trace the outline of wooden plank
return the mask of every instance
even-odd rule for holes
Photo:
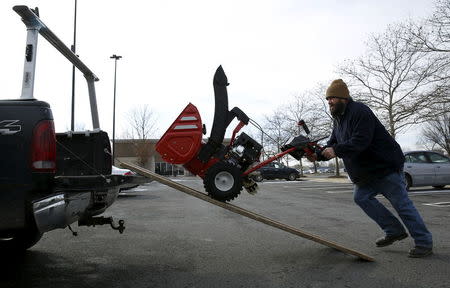
[[[347,254],[355,256],[363,260],[373,262],[375,259],[358,251],[345,247],[335,242],[324,239],[318,236],[274,220],[239,207],[232,204],[216,200],[201,192],[179,183],[173,181],[165,177],[143,168],[129,163],[122,163],[121,166],[137,172],[137,173],[166,185],[180,191],[205,201],[233,212],[268,225],[282,230],[301,237],[321,244],[338,250]]]

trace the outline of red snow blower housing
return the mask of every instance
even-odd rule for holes
[[[202,137],[206,132],[206,128],[202,123],[200,115],[197,109],[193,104],[189,103],[161,138],[156,145],[156,150],[166,162],[174,164],[182,164],[187,170],[203,179],[205,189],[212,198],[222,201],[230,201],[239,195],[243,186],[251,194],[256,192],[257,184],[249,177],[250,173],[271,162],[289,153],[298,159],[305,153],[313,153],[318,144],[311,142],[307,137],[301,136],[296,137],[294,141],[284,146],[284,151],[249,169],[254,164],[259,161],[262,147],[259,143],[243,132],[236,138],[236,134],[251,120],[243,111],[236,107],[229,111],[227,91],[228,81],[223,69],[220,65],[215,72],[213,83],[215,98],[215,108],[214,119],[210,137],[206,143],[202,141]],[[240,121],[233,132],[229,146],[222,145],[226,130],[234,118]]]

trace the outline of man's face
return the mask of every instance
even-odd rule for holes
[[[333,97],[328,97],[327,99],[330,110],[331,115],[334,117],[341,115],[342,115],[345,110],[346,104],[347,104],[347,100],[345,99]]]

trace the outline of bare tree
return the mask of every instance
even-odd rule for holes
[[[288,132],[287,132],[285,128],[287,125],[288,119],[284,116],[285,112],[283,108],[279,107],[270,115],[265,115],[264,118],[264,125],[263,125],[266,135],[264,135],[264,143],[266,143],[266,147],[265,151],[269,154],[275,154],[279,153],[282,145],[288,140],[290,136]]]
[[[317,108],[320,113],[318,114],[320,118],[318,121],[318,125],[321,132],[321,137],[317,139],[322,138],[322,135],[327,137],[328,140],[333,130],[333,125],[334,121],[333,118],[329,112],[328,104],[325,98],[326,88],[325,84],[319,84],[312,92],[312,93],[318,101]],[[336,177],[341,177],[340,167],[343,166],[342,160],[335,156],[334,161],[334,165],[328,164],[335,167],[335,171],[334,173]],[[314,171],[317,173],[316,163],[314,163]]]
[[[315,99],[310,103],[315,107],[314,112],[314,124],[313,128],[315,128],[315,132],[313,135],[314,139],[319,139],[325,137],[330,137],[333,127],[333,118],[329,112],[328,104],[325,97],[326,93],[327,86],[323,83],[319,83],[313,90],[309,92]]]
[[[328,114],[319,98],[320,91],[308,91],[308,92],[294,96],[294,99],[284,107],[285,112],[285,116],[290,124],[285,129],[292,134],[301,133],[300,129],[297,125],[300,120],[304,120],[310,131],[310,138],[315,139],[324,138],[322,137],[329,135],[331,127]],[[323,89],[322,98],[325,99],[325,93]]]
[[[429,52],[450,52],[450,0],[439,0],[435,2],[435,10],[433,14],[425,20],[417,22],[410,22],[409,25],[410,32],[413,37],[411,43],[413,47],[419,50]]]
[[[144,106],[139,106],[132,109],[127,113],[127,117],[129,126],[129,130],[125,131],[125,137],[133,140],[133,144],[138,160],[138,164],[142,166],[146,165],[151,154],[151,148],[150,137],[154,135],[157,131],[156,124],[156,116],[154,112],[150,109],[148,105],[142,105]]]
[[[435,55],[446,55],[450,50],[450,0],[437,0],[435,3],[435,10],[431,16],[422,21],[415,22],[411,21],[408,26],[412,41],[411,41],[413,49]],[[441,103],[432,107],[443,114],[430,119],[423,129],[421,143],[433,149],[439,147],[449,153],[449,121],[450,109],[448,104],[450,101],[450,87],[448,78],[443,78],[436,93],[438,97],[442,99]]]
[[[435,10],[431,16],[421,21],[410,21],[407,26],[409,30],[409,35],[407,39],[412,47],[412,49],[423,52],[427,52],[435,57],[441,57],[448,58],[446,53],[450,52],[450,0],[437,0],[435,3]],[[448,76],[449,75],[443,74],[436,90],[435,96],[442,101],[433,107],[433,108],[443,114],[450,113],[449,108],[446,104],[450,102],[450,86]],[[447,60],[446,66],[450,66],[450,60]]]
[[[156,132],[156,116],[155,114],[148,105],[143,105],[141,106],[137,106],[131,109],[127,114],[127,118],[130,129],[126,131],[127,138],[134,139],[147,139],[151,136]]]
[[[298,124],[300,120],[304,120],[310,131],[309,137],[313,140],[322,138],[329,133],[330,122],[325,110],[322,107],[321,103],[313,92],[308,92],[296,95],[293,100],[283,107],[285,113],[286,121],[284,129],[289,135],[293,136],[302,134],[301,128]],[[299,163],[301,170],[301,177],[303,173],[303,164],[300,158]]]
[[[431,150],[433,150],[437,147],[445,151],[446,151],[447,155],[450,155],[450,111],[449,113],[442,115],[435,119],[429,121],[425,126],[422,131],[422,142],[425,144],[431,144]]]
[[[344,63],[338,68],[344,77],[349,77],[354,88],[352,96],[368,104],[378,115],[380,119],[394,138],[400,132],[413,124],[421,123],[435,116],[440,112],[433,108],[438,103],[443,103],[444,89],[439,85],[444,79],[448,79],[448,60],[443,56],[435,57],[428,53],[411,48],[412,39],[406,39],[407,29],[404,25],[390,25],[384,33],[371,36],[367,44],[367,54],[355,60]]]

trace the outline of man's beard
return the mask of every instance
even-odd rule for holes
[[[346,107],[346,103],[342,102],[338,102],[334,105],[334,109],[332,111],[330,108],[330,112],[333,118],[336,118],[340,116],[344,113]]]

